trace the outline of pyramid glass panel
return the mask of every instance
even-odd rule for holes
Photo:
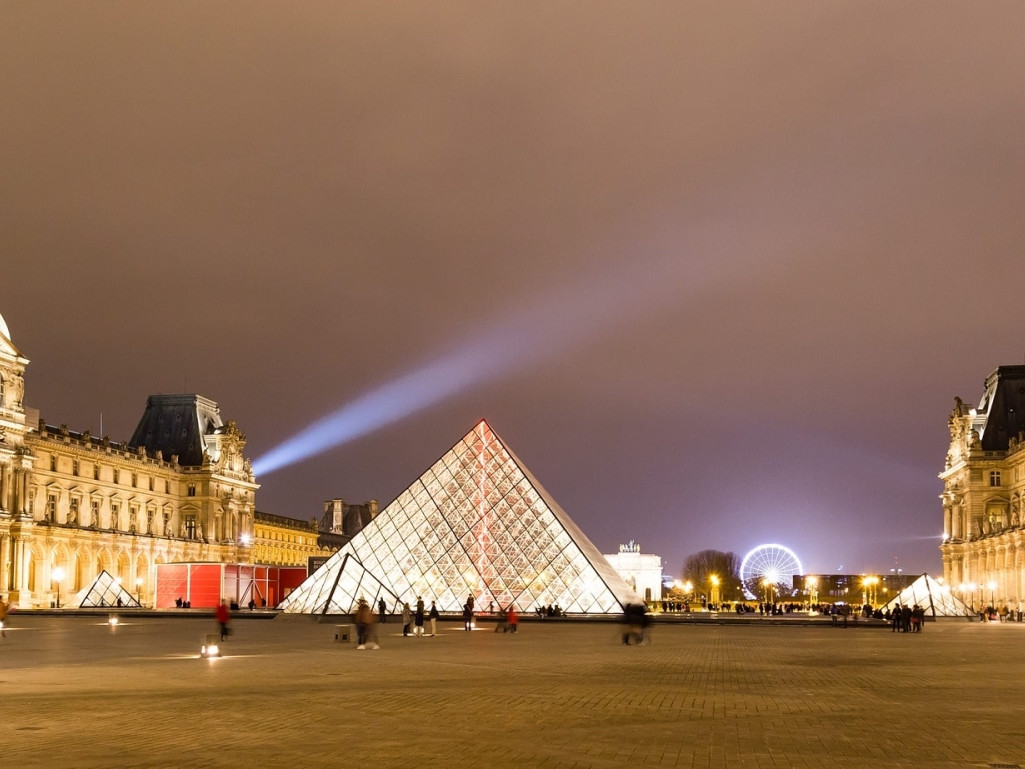
[[[539,604],[558,605],[566,613],[618,613],[626,603],[640,600],[576,525],[483,420],[280,604],[283,611],[294,613],[350,613],[361,596],[372,603],[382,596],[393,605],[434,600],[442,612],[459,612],[468,595],[473,595],[476,607],[515,605],[519,611],[534,611]]]

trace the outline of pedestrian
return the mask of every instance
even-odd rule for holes
[[[643,607],[632,603],[627,603],[624,608],[624,631],[622,637],[622,643],[625,645],[631,645],[631,639],[635,639],[639,646],[643,640],[640,615],[643,611]]]
[[[429,617],[432,631],[431,633],[431,637],[435,637],[436,633],[437,620],[439,619],[439,613],[435,601],[432,601],[429,613]]]
[[[220,640],[224,641],[231,632],[229,627],[230,617],[230,612],[226,601],[222,600],[218,606],[215,613],[216,619],[219,625],[220,631]]]
[[[403,637],[408,637],[412,620],[412,614],[410,606],[408,602],[404,602],[402,610],[402,618],[403,626],[402,633]]]
[[[6,638],[6,624],[10,609],[8,604],[2,599],[0,599],[0,638]]]
[[[384,598],[380,597],[378,602],[379,620],[382,624],[386,622],[386,604]]]
[[[464,631],[470,631],[472,628],[472,618],[473,614],[472,605],[472,598],[464,604],[463,611]]]
[[[357,604],[357,608],[355,617],[355,621],[357,632],[357,650],[364,650],[366,644],[369,626],[372,616],[372,612],[368,603],[363,597],[359,597]]]
[[[518,613],[517,613],[514,605],[510,604],[506,613],[506,622],[507,628],[510,633],[515,634],[518,632]]]
[[[500,606],[494,632],[498,632],[501,630],[504,634],[507,630],[507,611]]]
[[[424,634],[424,622],[425,616],[424,603],[422,598],[418,598],[414,615],[414,632],[417,637],[422,638]]]

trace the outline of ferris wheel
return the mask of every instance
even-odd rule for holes
[[[754,548],[745,555],[740,566],[740,575],[746,596],[753,601],[757,597],[764,597],[768,602],[776,598],[793,595],[793,577],[804,573],[803,567],[798,557],[791,549],[779,544],[763,544]]]

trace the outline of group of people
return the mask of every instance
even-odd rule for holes
[[[431,637],[436,636],[437,622],[440,616],[436,603],[432,601],[429,611],[425,612],[425,605],[422,597],[417,596],[415,611],[411,610],[409,602],[404,602],[402,610],[402,616],[403,626],[402,635],[407,638],[410,634],[411,622],[414,636],[423,638],[425,631],[424,627],[425,617],[429,619],[431,627]],[[379,607],[383,607],[383,598],[379,603]],[[385,616],[382,610],[380,615]]]
[[[414,607],[408,602],[404,602],[401,607],[402,637],[426,637],[425,622],[430,621],[430,637],[437,636],[437,623],[441,616],[434,600],[428,609],[422,597],[418,595]],[[380,649],[376,628],[378,622],[384,623],[387,617],[386,604],[383,598],[378,600],[376,617],[371,605],[361,596],[357,602],[355,621],[357,632],[357,649]],[[497,620],[495,632],[518,633],[519,616],[515,606],[511,604],[506,608],[500,608],[496,616]],[[473,630],[475,599],[471,593],[462,606],[463,627],[465,631]]]
[[[510,604],[508,608],[499,610],[495,628],[495,632],[503,632],[518,633],[518,624],[519,618],[514,605]]]
[[[552,605],[550,604],[546,606],[540,605],[536,608],[536,612],[539,617],[559,617],[563,616],[563,610],[558,604]]]
[[[925,623],[925,609],[916,603],[912,606],[904,605],[895,606],[892,611],[888,609],[883,613],[883,618],[891,623],[891,632],[921,632]]]

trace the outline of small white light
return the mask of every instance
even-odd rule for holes
[[[208,645],[204,644],[201,648],[201,656],[206,657],[211,657],[220,656],[219,646],[215,644]]]
[[[119,617],[116,615],[110,615],[108,619],[108,624],[111,626],[115,626],[119,624]]]

